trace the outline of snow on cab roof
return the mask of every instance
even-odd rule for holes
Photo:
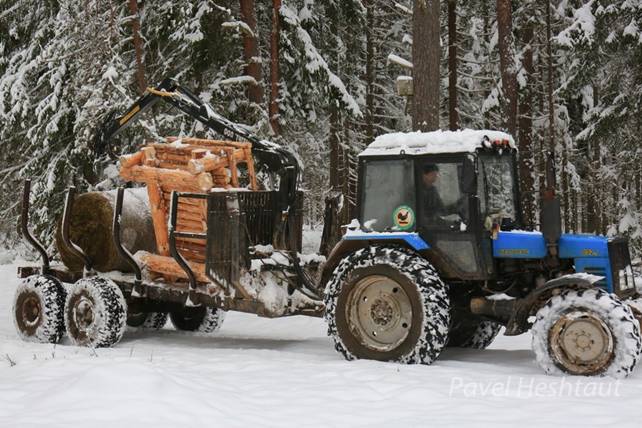
[[[513,138],[505,132],[492,130],[479,130],[466,129],[455,131],[443,131],[396,133],[385,134],[377,137],[359,156],[382,155],[389,155],[400,154],[402,150],[407,154],[459,153],[464,152],[473,152],[483,146],[484,141],[506,140],[511,148],[516,148]]]

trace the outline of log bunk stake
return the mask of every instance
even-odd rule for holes
[[[167,281],[173,282],[178,278],[187,279],[185,273],[169,254],[168,220],[171,191],[206,193],[216,188],[231,189],[240,187],[239,165],[245,165],[248,189],[254,190],[258,189],[250,143],[189,138],[167,137],[165,143],[151,142],[136,153],[120,157],[120,175],[124,180],[144,183],[147,187],[158,254],[144,253],[138,256],[153,276],[162,277]],[[207,233],[207,200],[181,198],[178,207],[177,231]],[[176,238],[177,248],[191,266],[196,275],[198,282],[204,283],[209,282],[205,274],[206,243],[202,240],[186,238]]]

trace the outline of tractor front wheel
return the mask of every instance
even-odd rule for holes
[[[346,359],[368,359],[430,364],[438,357],[447,340],[449,320],[449,301],[446,288],[431,265],[417,254],[404,249],[373,246],[359,250],[343,259],[335,270],[327,285],[325,299],[326,310],[325,317],[328,324],[328,333],[334,339],[335,347]]]
[[[621,378],[629,375],[635,367],[639,359],[642,348],[639,325],[630,308],[614,296],[600,289],[566,290],[552,297],[536,314],[536,319],[532,327],[533,347],[539,365],[549,374],[596,375],[604,375]]]

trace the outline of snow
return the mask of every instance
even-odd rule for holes
[[[595,1],[593,0],[587,2],[581,7],[575,10],[573,16],[573,23],[567,28],[562,31],[556,36],[554,38],[557,43],[561,45],[570,47],[574,45],[576,41],[573,36],[576,34],[581,38],[583,38],[590,42],[595,31],[595,17],[592,12],[592,7]]]
[[[578,279],[586,281],[592,284],[601,280],[605,278],[604,277],[583,272],[578,272],[580,273],[576,273],[565,275],[562,277],[565,278]]]
[[[102,76],[103,79],[107,79],[113,82],[114,79],[118,78],[118,73],[116,69],[112,66],[109,66]]]
[[[345,105],[355,116],[360,117],[362,114],[358,104],[354,98],[348,91],[343,82],[335,73],[331,71],[329,66],[323,57],[318,51],[314,44],[310,35],[302,26],[301,21],[296,12],[289,7],[283,4],[279,11],[286,23],[295,27],[297,36],[303,45],[307,61],[305,67],[308,72],[313,73],[321,71],[327,74],[329,84],[339,91],[342,100]]]
[[[188,147],[189,145],[182,143],[182,139],[178,139],[173,142],[168,144],[170,146],[174,148],[181,148]]]
[[[229,29],[236,29],[243,32],[247,35],[253,38],[255,37],[255,35],[250,26],[246,23],[242,21],[229,21],[221,24],[221,27]]]
[[[371,361],[346,362],[333,348],[323,321],[317,318],[293,317],[272,320],[239,313],[229,313],[220,331],[212,335],[191,334],[174,331],[169,324],[160,331],[127,331],[119,346],[109,349],[76,348],[65,342],[57,346],[22,342],[18,339],[11,321],[10,306],[17,282],[14,265],[0,266],[0,276],[4,279],[0,292],[0,425],[4,428],[77,426],[89,422],[92,427],[133,426],[158,428],[184,426],[242,427],[251,426],[280,427],[333,426],[460,426],[465,425],[507,427],[608,425],[637,427],[639,394],[642,389],[642,374],[639,370],[625,380],[545,376],[536,364],[530,349],[530,336],[500,337],[486,351],[447,349],[432,366],[411,366]]]
[[[466,129],[457,131],[444,131],[397,133],[384,134],[378,137],[359,156],[378,155],[387,155],[398,154],[402,151],[409,154],[447,153],[472,152],[482,147],[485,136],[491,141],[500,140],[508,140],[511,147],[516,147],[514,140],[509,134],[500,131],[488,130],[477,130]]]
[[[245,84],[258,85],[258,83],[253,76],[238,76],[236,77],[235,77],[224,79],[219,82],[219,85],[223,86],[228,85],[241,84]]]
[[[387,58],[389,62],[394,63],[400,66],[405,68],[412,69],[413,67],[413,63],[397,55],[390,53]]]

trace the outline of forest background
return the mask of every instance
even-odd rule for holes
[[[74,183],[81,191],[113,187],[116,163],[107,156],[94,156],[93,136],[113,111],[123,112],[146,88],[170,76],[212,104],[219,113],[247,126],[261,136],[292,148],[305,166],[301,183],[306,192],[305,223],[317,227],[323,222],[324,200],[329,196],[343,194],[345,221],[354,215],[357,154],[378,135],[394,131],[473,128],[503,129],[514,135],[520,149],[520,182],[526,225],[537,227],[539,192],[543,185],[545,154],[551,150],[555,155],[564,226],[569,231],[630,236],[635,254],[642,250],[642,144],[642,0],[607,1],[475,0],[412,0],[171,0],[0,0],[0,235],[5,246],[13,246],[18,238],[17,227],[22,179],[33,179],[33,217],[38,235],[50,244],[67,186]],[[201,126],[189,118],[160,106],[122,134],[114,152],[130,153],[147,140],[169,135],[208,136]],[[395,87],[413,77],[413,97],[398,96]]]

